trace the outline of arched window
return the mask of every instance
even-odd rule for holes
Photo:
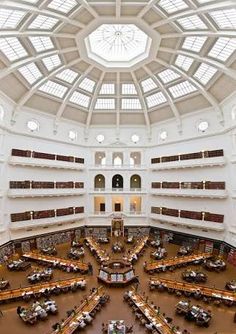
[[[97,189],[105,189],[105,177],[101,174],[97,175],[96,175],[94,179],[94,188]]]
[[[118,155],[115,159],[114,157],[114,166],[121,166],[122,164],[122,160]]]
[[[141,178],[140,176],[135,174],[136,175],[132,175],[130,179],[130,188],[133,189],[140,189],[141,187]]]
[[[121,175],[117,174],[113,176],[112,181],[112,188],[117,189],[123,189],[123,177]]]

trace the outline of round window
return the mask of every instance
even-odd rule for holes
[[[133,134],[131,137],[132,142],[135,143],[139,142],[140,139],[138,135],[137,134]]]
[[[160,132],[159,137],[160,139],[164,141],[165,140],[166,140],[168,136],[167,131],[163,130],[165,131]]]
[[[39,123],[37,121],[33,120],[29,120],[27,123],[27,126],[30,131],[34,132],[39,130]]]
[[[100,143],[102,143],[103,142],[105,138],[104,135],[100,134],[98,136],[97,134],[96,140]]]
[[[69,139],[73,141],[76,140],[77,136],[77,132],[73,130],[70,130],[68,134]]]
[[[204,132],[208,129],[209,125],[207,121],[202,121],[201,122],[200,121],[198,125],[198,129],[200,132]]]

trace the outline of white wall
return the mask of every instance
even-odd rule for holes
[[[165,197],[141,194],[142,200],[142,210],[146,217],[130,217],[126,219],[128,225],[149,225],[167,227],[148,219],[151,206],[163,206],[172,208],[202,211],[208,211],[225,215],[226,232],[203,232],[199,230],[191,230],[191,233],[223,240],[236,245],[236,223],[235,219],[236,209],[235,205],[236,197],[236,163],[232,165],[231,161],[236,155],[236,119],[232,120],[232,112],[235,108],[236,96],[232,96],[222,104],[225,120],[223,126],[219,121],[216,113],[212,108],[182,117],[182,132],[177,126],[175,120],[165,121],[152,127],[152,137],[149,138],[145,127],[121,127],[119,133],[108,127],[92,127],[89,131],[89,137],[85,139],[83,126],[76,123],[61,121],[56,132],[52,116],[36,113],[32,114],[32,110],[23,108],[17,117],[15,125],[10,122],[13,105],[5,97],[0,97],[0,103],[3,107],[5,115],[0,125],[0,244],[10,240],[34,234],[48,233],[55,229],[73,228],[71,224],[33,231],[22,230],[9,233],[10,213],[31,210],[40,210],[73,206],[85,206],[86,215],[85,220],[76,222],[76,227],[82,224],[101,225],[110,225],[110,218],[90,216],[94,209],[93,198],[95,194],[89,193],[93,186],[93,177],[101,172],[106,178],[106,187],[111,189],[111,179],[114,174],[119,173],[123,176],[125,181],[124,188],[129,188],[130,175],[139,174],[142,179],[142,188],[150,190],[152,181],[225,181],[229,196],[225,199],[212,199]],[[17,199],[7,198],[9,180],[67,181],[84,181],[87,192],[84,196],[29,198]],[[46,152],[85,157],[85,171],[11,166],[8,162],[12,148],[35,150]],[[223,149],[228,163],[223,167],[190,168],[161,171],[150,171],[150,161],[153,157],[206,150]],[[130,152],[141,151],[143,169],[138,171],[128,170],[94,170],[94,156],[96,151],[104,151],[108,157],[108,165],[113,152],[123,152],[125,159],[124,164],[128,165]],[[40,129],[38,133],[32,133],[25,127],[28,119],[36,119],[40,124]],[[206,133],[202,134],[197,131],[197,125],[200,120],[207,120],[210,126]],[[68,138],[68,132],[71,128],[79,133],[75,142],[71,142]],[[166,141],[161,141],[158,136],[163,129],[169,133]],[[105,135],[105,141],[101,144],[96,143],[96,135],[101,133]],[[140,143],[132,144],[131,137],[134,133],[140,135]],[[132,194],[125,194],[126,209],[129,207],[129,199]],[[106,202],[111,202],[111,194],[105,194]],[[176,230],[189,233],[187,229],[179,226]],[[231,196],[235,195],[235,199]]]

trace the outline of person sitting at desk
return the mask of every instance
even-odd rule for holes
[[[145,326],[148,330],[153,331],[151,330],[155,329],[155,327],[153,323],[151,322],[146,324],[145,325]]]
[[[86,322],[84,323],[88,323],[87,324],[92,322],[93,319],[89,313],[90,312],[84,312],[82,313],[83,315],[83,320]]]

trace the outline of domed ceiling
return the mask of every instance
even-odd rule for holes
[[[137,0],[133,1],[119,0],[114,1],[78,0],[20,0],[16,1],[4,0],[0,2],[0,90],[17,104],[13,115],[13,122],[24,106],[31,108],[32,113],[39,110],[52,115],[57,123],[64,119],[80,122],[88,128],[93,125],[145,125],[149,128],[154,123],[175,117],[179,125],[182,115],[204,108],[213,106],[220,119],[222,113],[220,105],[225,98],[236,90],[236,0],[230,0]]]

